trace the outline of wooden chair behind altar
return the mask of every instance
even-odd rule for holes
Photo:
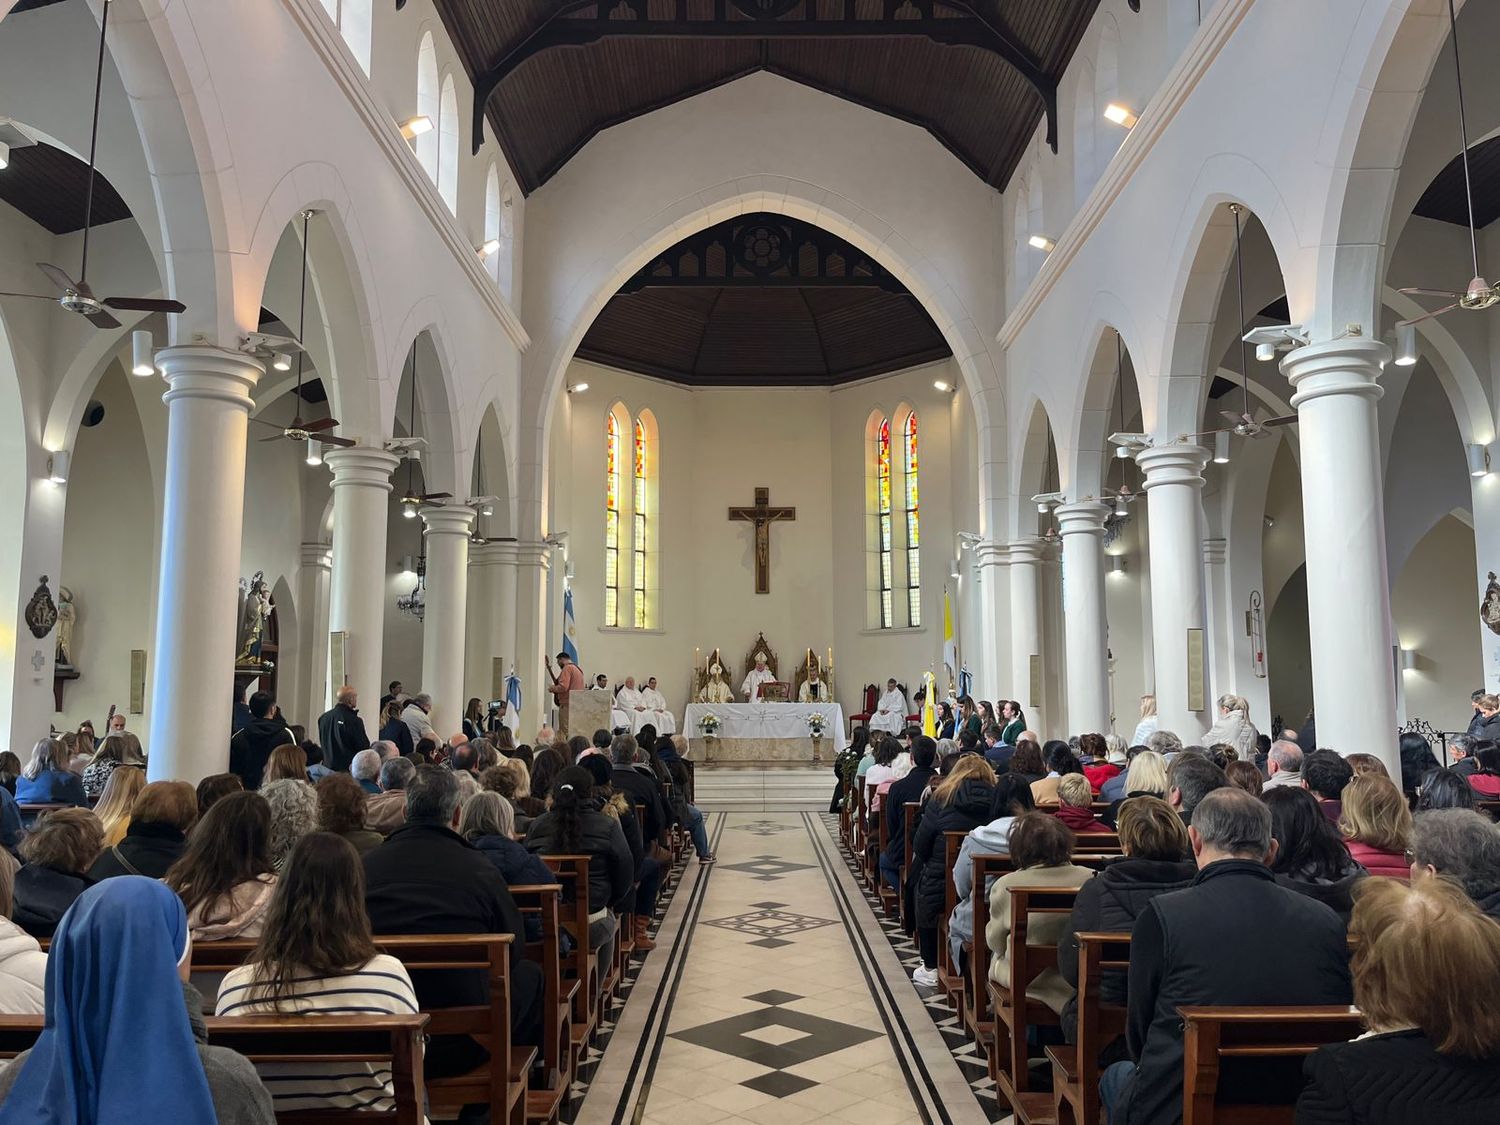
[[[825,661],[820,660],[810,647],[798,663],[791,686],[790,701],[800,701],[802,687],[808,680],[811,671],[817,671],[820,680],[826,687],[826,701],[831,702],[836,699],[831,667],[825,666]]]
[[[741,676],[741,682],[754,669],[756,654],[765,654],[767,667],[778,681],[782,680],[779,670],[777,655],[765,639],[763,632],[759,632],[755,641],[747,651]]]

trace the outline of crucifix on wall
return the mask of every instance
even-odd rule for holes
[[[772,522],[796,520],[796,507],[772,507],[769,503],[769,488],[757,487],[754,491],[754,507],[732,507],[728,509],[728,519],[753,522],[755,527],[755,550],[756,594],[769,594],[769,529]]]

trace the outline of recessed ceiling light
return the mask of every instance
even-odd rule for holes
[[[496,253],[500,249],[501,243],[498,238],[491,238],[483,243],[478,249],[480,255],[484,257],[489,257]]]

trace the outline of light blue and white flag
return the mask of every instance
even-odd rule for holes
[[[576,631],[573,596],[570,588],[565,591],[563,614],[563,634],[561,651],[566,654],[575,664],[579,664],[579,656],[575,641]]]
[[[519,731],[519,716],[522,705],[522,695],[521,680],[512,667],[510,674],[506,677],[505,684],[506,711],[504,725],[514,733]]]

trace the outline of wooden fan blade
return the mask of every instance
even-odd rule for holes
[[[336,428],[339,424],[337,419],[328,418],[301,423],[299,428],[310,434]]]
[[[54,296],[25,293],[7,292],[0,292],[0,297],[11,297],[33,299],[37,299],[56,303],[58,298]]]
[[[1264,420],[1259,424],[1264,427],[1272,427],[1283,426],[1295,423],[1299,421],[1298,415],[1293,415],[1270,418]]]
[[[1464,297],[1463,293],[1419,287],[1410,287],[1397,290],[1401,293],[1411,295],[1426,295],[1453,298]]]
[[[422,497],[423,501],[427,502],[450,499],[452,498],[452,493],[440,492],[438,493],[424,493]]]
[[[1238,412],[1224,410],[1219,412],[1220,416],[1237,425],[1243,424],[1249,421],[1248,417]]]
[[[1403,325],[1413,325],[1438,317],[1461,307],[1460,302],[1456,302],[1421,316],[1400,322]]]
[[[353,447],[357,444],[355,440],[333,435],[320,435],[315,438],[321,444],[342,447]]]
[[[56,285],[61,289],[82,292],[79,284],[74,282],[68,274],[60,268],[49,263],[37,262],[37,267]]]
[[[113,309],[121,310],[170,313],[183,313],[187,306],[175,300],[123,297],[107,297],[101,303]]]
[[[103,329],[113,329],[121,327],[120,322],[108,312],[101,309],[100,310],[83,314],[95,327]]]
[[[284,433],[284,427],[280,424],[275,423],[253,415],[248,418],[251,423],[257,424],[275,429],[279,432]]]

